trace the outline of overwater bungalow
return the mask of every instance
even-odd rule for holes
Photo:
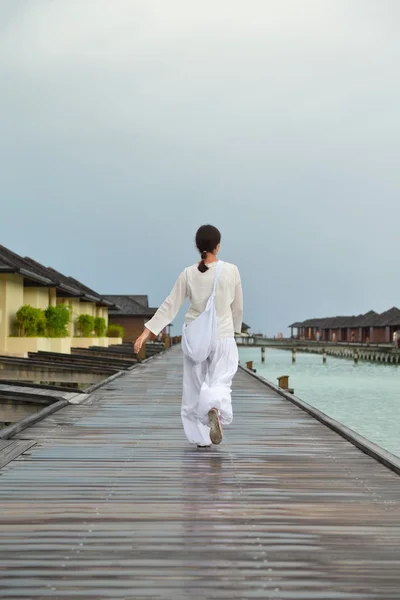
[[[340,316],[325,318],[316,318],[290,324],[291,334],[292,338],[300,340],[329,342],[389,344],[392,342],[394,332],[400,330],[400,309],[394,307],[380,314],[372,310],[363,315],[353,316]]]

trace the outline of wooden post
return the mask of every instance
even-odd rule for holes
[[[282,376],[277,378],[279,383],[279,388],[288,392],[292,394],[294,394],[294,389],[289,387],[289,376]]]
[[[264,363],[265,363],[265,348],[263,345],[261,348],[261,362]]]
[[[282,389],[287,390],[289,387],[289,376],[288,376],[284,375],[286,376],[281,376],[276,379],[278,379],[279,387]]]
[[[357,348],[354,352],[354,363],[357,364],[359,360],[359,354]]]
[[[292,348],[292,363],[296,363],[296,348]]]
[[[167,349],[171,347],[171,340],[170,336],[166,335],[168,336],[165,336],[165,348]]]
[[[247,369],[252,370],[253,370],[253,361],[247,361],[246,364]]]
[[[327,358],[326,351],[324,348],[322,355],[322,360],[323,364],[327,364],[326,363]]]

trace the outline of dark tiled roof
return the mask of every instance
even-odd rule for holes
[[[358,320],[356,324],[358,327],[364,327],[371,326],[374,321],[376,320],[379,315],[374,311],[372,310],[365,314],[366,315],[361,315],[358,319]]]
[[[48,287],[54,287],[73,296],[81,298],[111,307],[113,303],[107,300],[74,278],[67,277],[54,269],[47,267],[28,257],[23,258],[5,247],[0,245],[0,272],[12,272],[17,273],[34,282],[39,283]]]
[[[72,286],[71,282],[66,282],[54,272],[53,272],[48,268],[34,260],[29,257],[25,257],[24,260],[30,267],[34,272],[39,274],[44,277],[46,277],[58,288],[65,291],[74,296],[81,296],[81,292],[74,286]],[[68,278],[64,278],[65,280]]]
[[[372,325],[378,327],[391,326],[400,326],[400,311],[397,307],[393,307],[387,311],[377,316]]]
[[[125,295],[104,295],[105,298],[113,303],[117,306],[117,310],[110,310],[109,315],[128,316],[141,315],[146,316],[150,316],[154,315],[157,309],[148,307],[148,301],[147,296]],[[140,299],[146,298],[146,301],[139,302],[135,299],[139,297]]]
[[[0,245],[0,260],[1,270],[4,272],[10,272],[17,273],[31,280],[43,285],[51,286],[53,281],[45,275],[42,275],[38,273],[21,257],[3,246]]]
[[[358,317],[353,316],[349,317],[345,316],[338,316],[334,317],[319,319],[312,319],[305,322],[305,325],[300,323],[300,326],[305,327],[314,327],[322,329],[334,329],[351,327],[352,325]]]
[[[395,326],[400,325],[400,310],[395,307],[379,315],[374,311],[370,311],[364,315],[352,316],[342,316],[320,319],[310,319],[303,322],[296,322],[288,327],[301,328],[310,328],[331,329],[361,327],[376,327]]]
[[[331,327],[335,327],[338,320],[341,319],[343,320],[346,317],[333,317],[329,318],[319,318],[309,319],[302,322],[297,322],[289,326],[290,327],[315,328],[313,327],[320,328]]]
[[[86,299],[93,302],[97,302],[100,298],[98,295],[94,295],[88,294],[79,286],[73,283],[71,279],[54,269],[48,266],[48,270],[54,278],[61,282],[62,286],[68,286],[76,290],[78,296]]]
[[[102,296],[98,295],[95,291],[83,284],[78,280],[74,278],[70,277],[68,277],[72,284],[82,291],[86,294],[99,299],[101,303],[105,305],[105,306],[114,307],[115,309],[115,304],[109,300]]]
[[[142,305],[147,308],[149,308],[149,306],[148,295],[131,295],[130,297],[138,303]]]
[[[0,258],[0,272],[9,272],[10,270],[10,265],[6,262]]]
[[[242,329],[247,330],[251,329],[250,328],[249,324],[248,326],[244,321],[242,324]]]
[[[53,268],[47,267],[28,257],[25,257],[24,260],[29,263],[32,269],[41,274],[50,278],[61,291],[65,291],[73,296],[97,303],[102,303],[108,306],[112,305],[93,290],[72,277],[67,277]]]

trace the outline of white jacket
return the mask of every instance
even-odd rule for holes
[[[204,273],[199,272],[197,263],[185,269],[178,278],[170,294],[159,308],[151,320],[144,326],[156,335],[172,322],[187,297],[191,303],[184,322],[189,323],[200,315],[205,309],[208,299],[212,292],[217,261],[208,265],[209,269]],[[224,262],[218,282],[216,292],[215,301],[217,320],[217,338],[233,337],[235,332],[240,333],[242,328],[243,308],[243,296],[240,275],[237,266]]]

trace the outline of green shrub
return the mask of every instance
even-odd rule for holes
[[[108,326],[106,334],[107,337],[116,337],[123,338],[124,336],[124,330],[123,326],[117,324],[113,324]]]
[[[91,337],[95,326],[95,321],[94,317],[88,314],[83,314],[78,317],[77,323],[78,327],[78,331],[81,333],[82,337]]]
[[[44,311],[45,313],[47,329],[47,333],[48,337],[65,337],[69,334],[68,330],[68,326],[70,319],[70,309],[64,304],[60,304],[54,307],[50,306]]]
[[[101,317],[96,317],[95,319],[94,326],[94,330],[97,337],[104,337],[106,330],[107,327],[105,319]]]
[[[19,336],[25,336],[29,337],[42,336],[46,335],[46,318],[44,313],[41,309],[35,308],[29,305],[23,305],[17,312],[15,322]]]

